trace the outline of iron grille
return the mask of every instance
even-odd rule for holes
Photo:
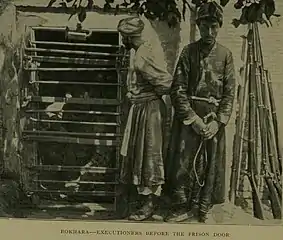
[[[29,158],[33,158],[33,163],[30,167],[30,171],[34,173],[31,178],[30,192],[37,195],[43,199],[53,199],[57,201],[94,202],[103,203],[108,202],[110,207],[105,208],[115,210],[117,198],[117,179],[120,157],[120,145],[122,136],[124,103],[123,85],[126,74],[126,67],[129,61],[129,54],[122,48],[119,32],[100,29],[92,29],[88,37],[83,40],[72,40],[68,39],[65,28],[41,27],[32,27],[30,42],[25,47],[25,69],[28,75],[29,82],[23,90],[22,108],[27,119],[23,133],[23,138],[26,143],[32,145],[33,152],[29,153]]]

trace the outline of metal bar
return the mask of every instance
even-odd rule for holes
[[[78,192],[63,190],[32,190],[29,192],[40,194],[57,194],[74,195],[91,196],[107,196],[112,197],[116,196],[116,194],[115,192],[105,191],[76,191]]]
[[[54,131],[50,131],[32,130],[24,130],[23,133],[26,134],[39,134],[37,135],[43,134],[60,135],[80,136],[84,136],[97,137],[97,136],[102,137],[121,137],[122,135],[123,134],[111,133],[90,133],[72,132],[66,132]]]
[[[33,180],[34,182],[43,183],[70,183],[85,184],[102,185],[116,185],[119,183],[117,182],[109,182],[103,181],[103,182],[87,181],[70,181],[54,180]]]
[[[38,119],[31,117],[30,116],[30,120],[36,122],[40,122],[53,123],[57,123],[68,124],[66,123],[72,124],[89,125],[95,125],[112,126],[116,126],[120,125],[117,123],[113,123],[99,122],[92,122],[76,121],[59,120],[52,120]]]
[[[32,29],[35,30],[41,30],[58,31],[65,31],[66,29],[66,27],[50,26],[33,26]],[[115,33],[119,34],[118,33],[117,29],[103,28],[90,28],[87,30],[89,30],[93,32],[111,33]]]
[[[99,86],[116,86],[119,84],[117,83],[105,83],[101,82],[103,83],[95,82],[83,82],[67,81],[36,81],[32,82],[29,83],[33,84],[35,83],[46,84],[64,84],[68,85],[66,84],[73,85],[82,85]]]
[[[25,48],[26,51],[35,52],[42,52],[55,53],[59,53],[76,54],[86,55],[95,56],[106,56],[121,57],[125,57],[125,55],[123,54],[105,53],[99,52],[81,51],[63,50],[58,49],[54,49],[36,48]]]
[[[29,71],[49,71],[53,72],[58,71],[115,71],[118,69],[114,68],[24,68],[24,70]]]
[[[33,157],[33,164],[37,164],[41,162],[38,150],[38,142],[34,142],[32,143],[33,147],[33,151],[31,154]],[[36,81],[39,79],[39,75],[38,72],[30,72],[30,81]],[[32,125],[33,128],[39,128],[39,123],[33,122]],[[33,31],[31,31],[31,40],[35,40],[35,32]],[[39,91],[39,89],[40,88],[36,87],[36,93],[34,93],[38,95]],[[37,56],[37,52],[33,52],[31,53],[33,56]],[[35,113],[34,116],[40,118],[39,113]],[[38,189],[39,187],[37,183],[34,187],[34,188]],[[30,62],[31,66],[35,65],[35,63],[34,62]],[[30,46],[34,48],[37,46],[33,44]],[[39,107],[39,103],[36,103],[37,107]],[[34,176],[37,178],[38,178],[38,176]]]
[[[41,113],[54,112],[71,113],[85,114],[102,115],[111,115],[116,116],[121,115],[121,113],[115,112],[108,112],[92,111],[75,110],[53,110],[37,109],[30,109],[25,111],[25,112],[30,113]]]
[[[115,60],[103,59],[93,59],[70,57],[65,57],[47,56],[35,56],[25,55],[25,58],[33,61],[42,62],[62,63],[73,64],[78,64],[93,65],[97,65],[101,64],[102,65],[115,66],[116,62]]]
[[[115,99],[106,99],[90,98],[86,99],[78,98],[68,98],[58,97],[40,96],[31,96],[31,101],[34,102],[50,103],[59,102],[63,102],[71,104],[85,104],[110,105],[117,105],[120,103]]]
[[[118,71],[117,77],[118,83],[117,92],[117,96],[118,100],[122,102],[122,95],[121,91],[122,91],[121,87],[122,83],[120,71]],[[116,150],[116,158],[115,167],[120,168],[120,145],[117,145]],[[120,114],[117,118],[119,125],[116,129],[116,134],[120,134],[121,130],[121,116]],[[116,196],[114,200],[114,207],[116,212],[119,208],[118,204],[120,204],[120,203],[117,198]],[[120,112],[122,111],[121,106],[122,105],[118,105],[117,110],[115,111]],[[115,180],[118,181],[119,177],[118,172],[115,176]],[[115,188],[115,192],[119,192],[118,185],[116,185]],[[120,45],[122,41],[121,39],[121,35],[119,35],[119,43]],[[118,66],[120,66],[119,64]]]
[[[47,142],[67,143],[72,144],[92,145],[101,146],[117,146],[119,143],[119,141],[113,140],[106,140],[94,139],[90,139],[75,137],[74,138],[65,136],[63,137],[46,136],[30,135],[27,135],[23,136],[23,139],[27,141]]]
[[[40,44],[53,45],[70,46],[78,46],[95,47],[102,47],[117,48],[121,47],[119,45],[103,44],[95,44],[81,43],[77,43],[61,42],[57,42],[41,41],[31,41],[32,44]]]
[[[97,167],[89,167],[71,166],[52,165],[35,165],[28,168],[38,171],[56,171],[61,172],[66,171],[75,172],[79,172],[84,171],[90,173],[96,173],[101,174],[114,173],[118,171],[118,168]]]

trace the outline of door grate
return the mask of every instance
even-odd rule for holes
[[[118,32],[101,29],[92,29],[89,38],[83,41],[71,41],[66,38],[65,28],[39,27],[32,27],[30,40],[25,48],[25,70],[29,78],[22,90],[22,108],[25,115],[26,121],[22,135],[25,144],[34,150],[27,158],[33,159],[33,164],[28,167],[32,177],[29,184],[29,192],[44,200],[68,202],[91,202],[101,210],[101,204],[112,207],[102,209],[107,211],[116,209],[117,205],[119,163],[120,159],[120,148],[123,130],[123,118],[125,110],[123,95],[124,85],[129,57],[128,52],[124,50],[121,44],[121,38]],[[65,196],[60,200],[61,195]]]

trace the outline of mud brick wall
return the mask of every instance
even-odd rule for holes
[[[15,36],[16,30],[16,21],[15,8],[10,4],[5,10],[0,19],[1,24],[0,31],[0,53],[1,89],[1,138],[0,142],[1,146],[0,148],[1,160],[1,172],[8,172],[19,173],[20,171],[19,138],[19,124],[18,120],[19,108],[19,75],[21,71],[19,55],[19,48],[17,48],[18,40]]]
[[[9,4],[4,10],[0,17],[0,87],[0,150],[0,163],[1,175],[7,176],[7,175],[15,177],[23,183],[29,179],[28,172],[26,166],[31,164],[22,160],[25,158],[25,154],[30,153],[30,150],[23,146],[21,139],[21,135],[23,123],[25,120],[22,116],[20,109],[21,102],[21,88],[25,73],[24,73],[22,68],[23,46],[23,42],[26,37],[23,24],[21,25],[17,20],[17,15],[15,5]]]

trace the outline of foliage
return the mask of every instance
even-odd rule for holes
[[[2,14],[5,9],[9,4],[10,2],[11,4],[12,0],[0,0],[0,14]]]
[[[103,11],[108,12],[114,12],[114,14],[118,14],[120,10],[125,9],[138,13],[139,15],[143,15],[150,20],[156,20],[167,21],[168,25],[174,27],[179,22],[183,20],[185,21],[185,15],[187,10],[194,11],[202,4],[211,0],[208,0],[124,0],[124,2],[119,4],[113,0],[105,0]],[[242,11],[241,19],[233,19],[234,26],[237,27],[241,24],[246,24],[249,22],[255,22],[266,23],[270,22],[271,16],[280,16],[275,13],[275,4],[274,0],[219,0],[220,6],[225,7],[230,2],[234,2],[234,8]],[[50,0],[48,7],[51,7],[54,3],[59,2],[60,5],[65,8],[72,8],[73,12],[70,17],[77,15],[80,22],[83,22],[86,18],[87,12],[97,7],[95,4],[95,0]],[[177,4],[180,1],[182,6],[180,10]]]
[[[238,0],[233,6],[237,9],[242,10],[242,15],[241,13],[240,19],[233,19],[233,24],[236,28],[237,27],[241,24],[245,24],[249,23],[258,22],[266,24],[267,26],[271,25],[271,24],[270,20],[272,16],[279,17],[280,15],[275,13],[275,4],[274,0]]]

